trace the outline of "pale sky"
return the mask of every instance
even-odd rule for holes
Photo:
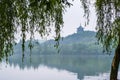
[[[89,25],[85,26],[87,27],[84,26],[85,22],[85,18],[83,17],[84,13],[83,9],[80,3],[80,0],[74,0],[73,2],[73,6],[71,6],[71,7],[67,9],[67,11],[64,16],[64,26],[62,30],[62,34],[63,36],[67,36],[67,35],[75,33],[77,28],[81,25],[80,24],[86,29],[84,30],[90,30],[95,31],[96,21],[95,11],[92,5],[90,8],[91,11],[90,16],[90,20]]]

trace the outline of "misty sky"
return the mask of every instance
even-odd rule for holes
[[[80,3],[80,0],[74,0],[73,2],[73,6],[67,9],[67,11],[64,15],[64,26],[62,30],[62,34],[63,36],[67,36],[67,35],[75,33],[77,28],[81,25],[80,24],[86,29],[84,30],[90,30],[95,31],[96,21],[95,11],[92,5],[91,5],[90,9],[91,11],[90,16],[90,20],[89,25],[85,26],[87,27],[84,26],[85,22],[85,18],[83,17],[84,13],[83,9]]]

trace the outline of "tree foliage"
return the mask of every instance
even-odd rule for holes
[[[103,44],[104,50],[105,51],[109,52],[113,46],[115,49],[117,45],[120,37],[120,1],[118,0],[95,0],[95,2],[94,6],[96,10],[97,22],[96,31],[97,29],[97,35],[96,35],[98,39],[99,42]],[[84,8],[85,15],[88,20],[89,23],[89,17],[90,11],[89,7],[91,2],[93,1],[91,0],[92,1],[88,0],[81,0],[82,4]]]
[[[118,0],[95,0],[95,4],[97,19],[97,24],[96,28],[98,32],[97,33],[97,37],[100,42],[102,42],[104,47],[105,51],[109,51],[112,47],[116,47],[116,46],[118,43],[120,32],[120,26],[119,28],[120,24],[120,1]],[[88,14],[89,16],[89,10],[90,12],[88,2],[86,3],[84,0],[83,4],[85,12],[85,14]],[[90,0],[86,0],[88,1]]]
[[[21,33],[22,41],[22,48],[24,52],[24,45],[26,37],[26,33],[27,35],[28,33],[32,36],[30,36],[30,40],[32,40],[34,37],[34,33],[37,32],[42,36],[49,35],[51,32],[51,25],[53,25],[55,29],[56,37],[55,35],[55,40],[58,41],[60,37],[60,32],[63,25],[63,14],[65,10],[65,8],[71,5],[67,0],[0,0],[0,61],[4,56],[7,57],[12,53],[13,46],[15,43],[15,34],[19,33],[17,32]],[[24,57],[24,54],[23,55]]]
[[[107,52],[108,51],[112,48],[117,46],[115,45],[119,44],[118,43],[120,36],[120,1],[118,0],[97,0],[95,4],[97,15],[97,29],[98,31],[97,36],[99,41],[103,43],[104,48]]]

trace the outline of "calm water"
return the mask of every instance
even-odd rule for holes
[[[4,63],[4,62],[0,64],[0,80],[107,80],[105,79],[109,80],[109,76],[110,68],[112,57],[110,56],[32,56],[32,59],[28,58],[25,58],[23,63],[20,57],[14,56],[11,58],[10,59],[8,64]]]

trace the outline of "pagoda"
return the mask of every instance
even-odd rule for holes
[[[84,28],[80,25],[77,29],[77,33],[79,33],[84,31]]]

